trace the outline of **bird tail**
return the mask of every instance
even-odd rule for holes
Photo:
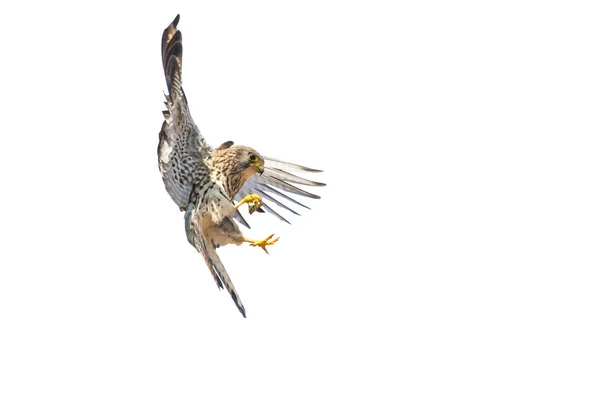
[[[229,293],[241,314],[246,318],[246,314],[245,309],[239,296],[225,268],[217,254],[215,248],[212,243],[206,242],[203,237],[206,251],[205,256],[208,265],[209,264]]]
[[[189,205],[185,215],[186,234],[191,245],[195,247],[197,251],[201,253],[219,289],[225,288],[229,293],[241,314],[246,318],[246,312],[241,300],[225,268],[217,254],[215,247],[210,240],[206,240],[204,236],[198,233],[194,226],[195,225],[193,221],[195,212],[193,205]]]
[[[178,14],[173,21],[164,31],[162,37],[162,59],[164,72],[170,98],[172,102],[177,97],[182,97],[183,95],[181,83],[182,73],[182,37],[181,32],[176,28],[180,18]]]

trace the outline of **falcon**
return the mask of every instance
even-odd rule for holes
[[[241,206],[247,205],[250,214],[266,211],[284,221],[290,223],[270,206],[269,202],[298,215],[288,204],[292,203],[308,208],[286,193],[316,199],[321,198],[294,185],[321,186],[325,184],[303,178],[292,173],[305,172],[313,173],[321,171],[263,156],[251,147],[235,145],[232,141],[228,141],[215,148],[208,145],[192,118],[182,86],[182,36],[177,27],[180,18],[178,14],[173,22],[164,30],[162,38],[162,62],[168,90],[165,103],[164,120],[159,134],[158,155],[159,169],[167,192],[180,209],[185,212],[185,228],[188,241],[203,257],[219,289],[226,288],[241,314],[246,318],[246,312],[241,300],[223,264],[217,254],[216,249],[229,244],[241,245],[245,243],[261,248],[268,254],[267,246],[273,246],[279,239],[270,235],[261,240],[248,239],[241,232],[238,223],[250,228],[239,210]]]

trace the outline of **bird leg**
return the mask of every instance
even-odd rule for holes
[[[266,239],[256,241],[245,238],[244,237],[244,242],[248,242],[253,247],[260,247],[268,254],[269,254],[266,248],[267,245],[272,245],[277,242],[280,238],[276,238],[272,240],[271,239],[274,235],[272,234],[265,238]]]
[[[236,210],[241,206],[246,203],[248,204],[248,209],[250,214],[251,214],[262,206],[263,204],[262,198],[257,194],[250,194],[246,196],[234,207]]]

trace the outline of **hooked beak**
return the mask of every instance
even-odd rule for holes
[[[262,175],[264,171],[264,164],[260,163],[262,164],[257,164],[255,167],[257,171],[260,175]]]

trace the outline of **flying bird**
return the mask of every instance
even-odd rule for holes
[[[270,235],[261,240],[249,239],[243,235],[237,223],[250,227],[238,209],[245,204],[250,213],[266,211],[284,221],[290,223],[271,207],[271,203],[298,215],[288,204],[292,203],[308,208],[284,192],[315,199],[320,197],[292,185],[321,186],[325,185],[297,176],[291,172],[308,172],[313,173],[321,171],[263,156],[251,147],[235,145],[230,140],[213,149],[205,140],[192,118],[182,86],[182,36],[177,27],[180,18],[178,14],[173,22],[164,30],[162,38],[162,62],[168,90],[165,103],[164,120],[159,134],[158,155],[159,169],[167,192],[180,209],[185,212],[185,228],[188,241],[203,257],[219,289],[226,288],[241,314],[246,318],[246,312],[240,297],[216,251],[218,247],[230,244],[240,245],[244,243],[261,248],[268,254],[267,248],[279,240]]]

